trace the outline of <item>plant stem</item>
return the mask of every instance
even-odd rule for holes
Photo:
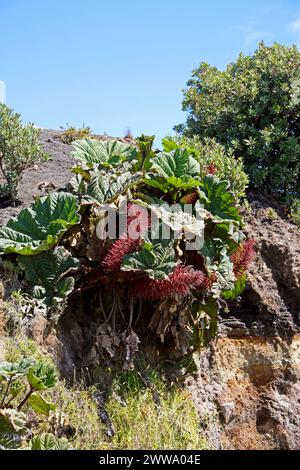
[[[1,403],[0,408],[3,408],[4,406],[5,400],[8,393],[8,391],[12,381],[12,377],[10,377],[8,381],[6,389],[3,397]]]
[[[12,402],[19,394],[20,393],[19,391],[16,395],[11,398],[10,399],[5,405],[5,409],[6,407],[7,409]]]
[[[133,299],[134,298],[130,297],[130,302],[129,300],[130,304],[129,303],[130,307],[130,317],[128,326],[128,330],[131,330],[132,326],[133,316],[133,310],[134,306],[133,303]]]
[[[3,156],[1,156],[0,159],[0,168],[2,173],[4,177],[8,184],[8,182],[9,182],[5,171],[3,165],[3,161],[2,163]]]
[[[17,409],[18,409],[19,412],[21,409],[27,401],[32,393],[33,393],[34,390],[31,386],[29,391],[25,397],[19,405]]]

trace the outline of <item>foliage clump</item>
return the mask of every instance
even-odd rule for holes
[[[201,177],[204,177],[207,173],[216,174],[222,180],[227,180],[230,185],[230,191],[234,196],[237,203],[244,198],[249,181],[244,166],[242,158],[236,158],[232,149],[228,148],[216,141],[218,140],[211,138],[206,138],[202,139],[197,136],[189,137],[176,135],[178,136],[162,139],[163,146],[166,151],[178,148],[186,148],[192,153],[194,157],[200,164]]]
[[[189,113],[185,124],[176,126],[176,130],[188,137],[214,138],[227,148],[233,149],[234,155],[242,158],[253,186],[262,190],[273,193],[282,198],[299,197],[300,191],[300,144],[299,140],[300,118],[300,53],[296,46],[288,47],[277,44],[267,48],[262,42],[252,56],[240,55],[236,62],[229,64],[224,72],[206,63],[201,63],[199,67],[193,71],[192,77],[187,83],[187,87],[184,92],[183,109]]]
[[[290,209],[290,216],[293,222],[300,228],[300,199],[294,198],[293,200],[292,198]]]
[[[20,115],[16,113],[5,105],[0,103],[0,169],[5,182],[0,185],[0,196],[4,196],[16,201],[18,196],[18,186],[21,180],[24,171],[47,157],[41,148],[39,141],[40,130],[32,124],[22,125]]]
[[[27,416],[24,412],[28,408],[39,415],[49,416],[50,412],[55,409],[55,405],[46,401],[43,397],[41,393],[46,390],[51,389],[56,383],[56,377],[54,369],[51,365],[46,362],[40,361],[35,361],[31,358],[25,357],[20,360],[15,362],[0,362],[0,448],[13,449],[21,447],[23,439],[29,436],[29,429],[27,423]]]
[[[68,187],[69,193],[54,193],[33,203],[32,207],[24,210],[0,231],[0,252],[5,257],[15,252],[21,270],[20,279],[24,287],[31,288],[35,298],[49,309],[69,295],[88,291],[98,293],[100,309],[106,324],[111,323],[109,334],[115,334],[116,324],[123,323],[127,331],[126,367],[130,366],[139,341],[132,327],[140,316],[142,300],[150,310],[151,328],[163,342],[167,337],[176,343],[176,348],[192,353],[194,346],[206,332],[215,330],[218,308],[224,304],[222,298],[232,298],[234,293],[242,291],[246,281],[245,273],[253,255],[242,232],[243,223],[239,211],[239,199],[242,189],[233,191],[229,180],[223,179],[225,166],[201,158],[202,154],[193,148],[184,148],[165,138],[162,151],[153,149],[154,136],[140,136],[135,146],[115,141],[80,140],[74,143],[74,177]],[[244,255],[242,269],[236,270],[234,253]],[[115,222],[113,233],[109,231],[111,222]]]
[[[87,126],[83,124],[81,128],[77,128],[73,126],[67,125],[66,129],[63,128],[63,131],[61,135],[61,140],[66,144],[70,144],[75,141],[81,139],[85,139],[90,137],[92,132],[90,127]]]

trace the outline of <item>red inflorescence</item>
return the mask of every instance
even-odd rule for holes
[[[166,280],[151,279],[141,273],[123,273],[121,270],[121,264],[125,255],[136,251],[140,248],[141,238],[149,226],[149,219],[147,214],[142,213],[140,206],[128,205],[127,230],[112,245],[109,251],[102,262],[103,274],[101,277],[101,283],[115,283],[117,287],[119,282],[127,284],[131,295],[136,295],[151,300],[157,300],[176,295],[184,297],[190,293],[193,289],[202,290],[208,290],[216,280],[216,276],[213,274],[209,277],[203,270],[203,260],[201,255],[191,257],[190,261],[194,266],[178,265]],[[133,225],[134,233],[134,240],[131,236],[130,225]]]
[[[131,253],[138,250],[140,246],[140,241],[141,237],[147,229],[149,225],[149,220],[147,210],[137,205],[129,204],[128,209],[127,226],[125,232],[121,234],[120,238],[113,243],[109,251],[102,261],[102,266],[106,274],[112,274],[120,271],[123,258],[126,254]]]
[[[196,191],[194,192],[193,192],[184,196],[181,200],[182,203],[187,204],[195,204],[199,197],[198,193]]]
[[[214,273],[213,273],[208,276],[209,275],[205,275],[205,278],[202,284],[201,283],[201,287],[203,290],[207,290],[211,289],[212,285],[217,281],[217,275]]]
[[[127,237],[121,237],[113,243],[109,251],[105,257],[102,262],[102,267],[104,268],[105,272],[111,274],[116,272],[120,270],[123,258],[126,254],[131,253],[138,250],[140,244],[140,240],[133,240]]]
[[[217,170],[215,165],[216,164],[212,163],[207,167],[208,174],[214,175],[216,174],[216,170]]]
[[[253,240],[249,240],[244,243],[232,254],[231,259],[233,266],[234,273],[237,278],[241,277],[246,271],[253,259],[255,255],[255,251],[253,247],[256,241]]]
[[[189,266],[177,265],[173,273],[171,273],[168,279],[164,280],[150,279],[145,277],[136,281],[131,288],[131,292],[133,295],[137,295],[150,300],[159,300],[174,295],[185,296],[189,294],[192,289],[200,287],[205,280],[206,276],[202,271],[196,271],[191,267]]]

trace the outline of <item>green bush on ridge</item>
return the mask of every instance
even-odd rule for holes
[[[22,125],[20,115],[16,113],[5,105],[0,103],[0,169],[5,182],[0,185],[0,196],[4,196],[16,201],[18,197],[18,185],[22,178],[23,172],[28,168],[33,166],[40,161],[48,157],[42,150],[39,141],[40,130],[32,125],[34,124]]]
[[[183,109],[188,112],[186,123],[175,127],[178,132],[188,137],[199,136],[199,139],[214,138],[228,149],[232,149],[236,157],[242,158],[253,187],[276,195],[285,200],[292,196],[299,197],[300,193],[300,144],[299,140],[300,122],[300,52],[296,46],[289,47],[276,44],[267,48],[262,42],[252,56],[240,55],[236,62],[229,64],[224,72],[206,63],[201,63],[199,67],[193,71],[192,77],[187,83],[187,87],[184,92]]]

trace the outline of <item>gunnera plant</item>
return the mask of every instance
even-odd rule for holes
[[[154,136],[141,136],[134,146],[116,141],[80,140],[73,143],[74,177],[68,186],[68,193],[52,194],[33,203],[31,209],[25,209],[0,230],[0,255],[14,259],[21,268],[21,284],[49,309],[70,296],[88,294],[97,296],[97,306],[103,319],[101,338],[103,354],[116,355],[121,343],[125,344],[125,352],[122,357],[124,369],[130,367],[140,339],[135,331],[141,319],[162,342],[169,342],[181,354],[193,354],[198,347],[215,334],[218,310],[240,293],[245,286],[247,268],[253,257],[253,241],[247,241],[242,231],[243,222],[239,212],[239,199],[245,188],[232,189],[232,181],[225,179],[218,162],[203,160],[194,149],[182,147],[164,139],[162,151],[153,149]],[[239,171],[245,184],[247,179],[240,166]]]

